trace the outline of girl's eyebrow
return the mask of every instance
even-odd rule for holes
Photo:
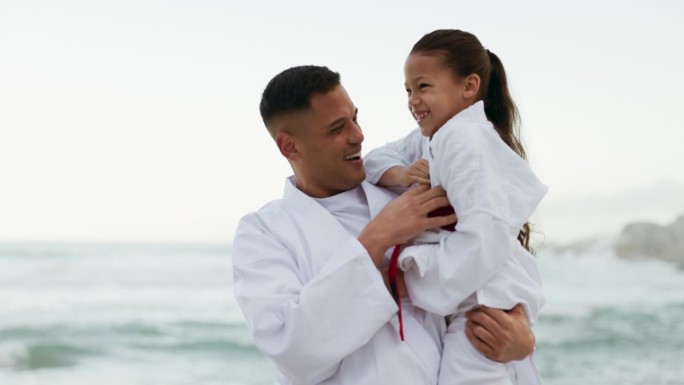
[[[424,79],[428,77],[426,75],[419,75],[409,81],[411,82],[417,82]],[[406,82],[403,84],[407,85],[408,83]]]

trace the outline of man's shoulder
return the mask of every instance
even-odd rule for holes
[[[238,224],[233,239],[234,253],[234,263],[241,261],[243,254],[250,261],[252,257],[250,252],[245,253],[244,250],[251,250],[279,243],[278,239],[284,234],[288,233],[292,227],[293,222],[290,214],[284,207],[283,199],[279,199],[268,202],[260,208],[245,215],[241,218]]]
[[[277,216],[282,216],[284,211],[284,201],[282,198],[268,202],[259,208],[244,215],[242,217],[238,226],[243,226],[254,222],[255,221],[262,221],[266,218]]]

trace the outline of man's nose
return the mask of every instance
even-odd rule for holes
[[[357,144],[363,142],[364,138],[364,136],[361,128],[359,124],[358,123],[354,123],[351,134],[350,135],[349,141],[354,144]]]

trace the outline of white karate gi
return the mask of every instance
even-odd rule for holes
[[[360,228],[353,233],[344,228],[364,222],[341,220],[344,225],[314,199],[299,191],[291,178],[286,181],[283,199],[271,202],[256,212],[248,214],[240,221],[233,244],[234,293],[245,316],[257,348],[271,359],[276,367],[280,384],[436,384],[441,356],[441,340],[447,328],[444,318],[412,306],[407,299],[402,302],[403,318],[406,341],[402,343],[398,331],[398,308],[366,250],[357,239]],[[364,210],[350,210],[366,213],[365,224],[396,196],[365,181],[357,191],[364,199],[353,204],[364,206]]]
[[[449,316],[449,327],[444,342],[443,361],[440,374],[440,385],[489,384],[506,384],[509,377],[515,384],[528,385],[541,382],[531,357],[521,361],[503,364],[489,360],[474,349],[464,336],[465,312],[480,305],[509,310],[517,304],[522,304],[529,321],[534,324],[545,301],[541,286],[541,279],[535,259],[517,240],[517,235],[548,190],[532,172],[527,163],[506,145],[486,118],[481,100],[454,116],[429,139],[423,137],[417,128],[405,138],[372,151],[364,158],[368,181],[376,183],[386,170],[397,165],[406,167],[419,158],[428,159],[432,186],[443,186],[458,216],[456,232],[441,230],[427,232],[413,240],[414,246],[405,247],[400,256],[400,268],[406,271],[405,278],[412,303],[426,310]]]

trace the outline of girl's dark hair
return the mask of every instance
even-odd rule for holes
[[[442,58],[444,64],[453,71],[458,80],[472,74],[477,74],[480,78],[479,100],[483,100],[485,113],[503,141],[515,152],[525,160],[527,155],[519,138],[519,112],[509,93],[506,74],[502,63],[496,55],[484,47],[475,35],[464,31],[452,29],[440,29],[423,36],[413,47],[410,54],[434,54]],[[528,221],[522,228],[517,239],[527,250],[532,251],[529,244],[530,240],[531,227]]]

